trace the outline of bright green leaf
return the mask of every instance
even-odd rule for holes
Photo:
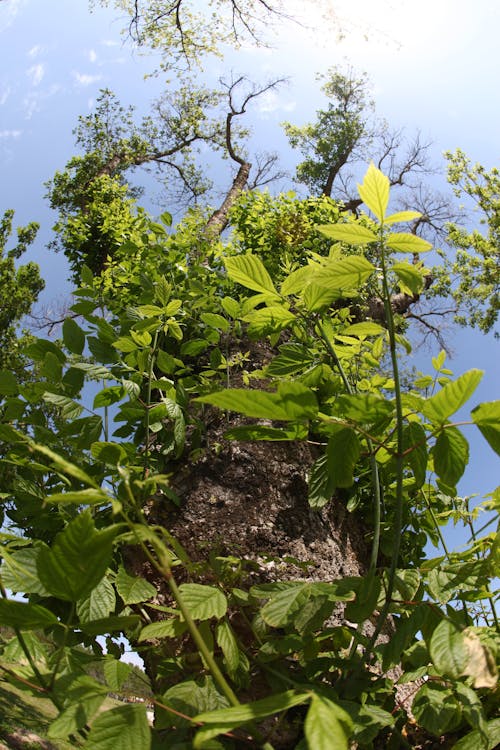
[[[448,418],[464,405],[474,392],[483,376],[483,371],[476,369],[471,369],[452,382],[448,383],[439,391],[431,397],[425,400],[422,409],[423,414],[434,424],[442,424],[446,422]]]
[[[224,258],[224,262],[229,278],[245,287],[258,292],[269,292],[278,296],[271,278],[265,267],[259,257],[249,254]]]
[[[365,245],[369,243],[378,241],[378,237],[369,229],[360,224],[352,223],[341,223],[337,224],[316,226],[316,229],[329,238],[334,240],[348,243],[352,245]]]
[[[422,238],[410,233],[393,233],[388,236],[386,240],[386,245],[395,251],[407,253],[418,254],[432,250],[432,244]]]

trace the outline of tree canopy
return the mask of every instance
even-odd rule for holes
[[[142,121],[108,89],[75,129],[77,152],[47,185],[49,203],[58,213],[52,248],[67,254],[74,285],[72,302],[55,339],[41,336],[16,340],[17,327],[43,286],[35,266],[15,264],[35,236],[34,224],[18,231],[18,244],[7,252],[13,212],[6,212],[1,228],[0,280],[5,297],[0,384],[0,495],[3,518],[0,554],[0,670],[4,678],[51,701],[56,711],[48,736],[88,749],[169,747],[286,750],[448,746],[491,749],[499,742],[498,488],[472,509],[457,487],[468,467],[470,439],[500,454],[500,401],[469,406],[484,374],[476,367],[455,375],[442,348],[423,373],[404,371],[414,341],[413,320],[440,334],[428,320],[446,302],[462,324],[492,330],[498,315],[497,171],[472,165],[462,151],[448,156],[450,183],[479,206],[487,233],[467,230],[439,197],[427,195],[425,149],[416,138],[411,146],[374,117],[367,77],[332,69],[323,78],[327,102],[310,125],[284,125],[289,140],[303,155],[295,176],[310,191],[305,195],[261,189],[281,172],[276,155],[258,156],[250,146],[248,116],[255,101],[280,82],[256,84],[235,75],[214,89],[178,79]],[[113,4],[126,14],[129,33],[142,45],[161,50],[164,66],[199,65],[205,56],[258,30],[284,9],[262,0],[199,3],[116,0]],[[143,208],[133,172],[148,165],[169,187],[168,205],[154,218]],[[123,636],[145,660],[144,682],[131,681],[132,668],[121,660]],[[227,177],[219,193],[211,190],[206,153],[228,159]],[[471,538],[459,551],[449,549],[443,533],[447,523],[464,525]],[[446,251],[434,252],[430,236],[447,240]],[[110,692],[123,702],[105,709]]]

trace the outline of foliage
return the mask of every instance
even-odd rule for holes
[[[318,111],[316,123],[302,126],[296,126],[289,123],[284,124],[285,132],[292,147],[299,149],[305,158],[297,167],[296,174],[298,181],[305,184],[313,194],[331,195],[334,181],[341,169],[354,158],[364,156],[360,148],[369,146],[373,135],[367,121],[368,114],[373,108],[373,104],[367,97],[367,75],[357,78],[351,69],[344,73],[332,68],[327,74],[319,77],[325,81],[321,89],[328,99],[327,109]]]
[[[28,314],[44,286],[37,264],[31,261],[23,265],[16,266],[16,262],[26,251],[35,239],[38,227],[35,223],[17,229],[17,243],[8,251],[7,246],[12,230],[14,211],[8,210],[4,214],[0,224],[0,287],[2,291],[0,302],[0,366],[4,379],[15,376],[20,376],[25,366],[25,360],[23,356],[23,349],[27,341],[27,337],[18,337],[17,329],[24,316]]]
[[[143,229],[101,276],[84,267],[70,318],[63,324],[61,345],[38,338],[28,350],[41,375],[33,385],[0,381],[4,478],[1,495],[10,523],[2,534],[0,622],[15,632],[3,652],[22,652],[25,664],[3,675],[51,698],[58,711],[49,736],[78,738],[85,748],[167,746],[185,748],[281,747],[279,737],[290,736],[288,748],[326,748],[371,747],[380,742],[400,747],[409,725],[407,709],[397,698],[393,667],[402,670],[398,683],[415,682],[413,712],[420,731],[454,740],[457,747],[494,747],[498,734],[498,668],[500,640],[493,583],[498,567],[498,531],[475,536],[464,551],[426,559],[426,542],[439,546],[442,524],[460,516],[471,522],[455,487],[468,465],[468,438],[454,415],[470,401],[483,374],[474,368],[456,378],[445,366],[444,351],[433,359],[433,374],[421,376],[403,392],[398,369],[409,344],[398,332],[390,300],[401,289],[421,289],[426,269],[405,261],[406,254],[428,250],[428,243],[393,226],[409,219],[407,212],[388,214],[389,180],[372,165],[359,189],[372,216],[339,223],[330,202],[305,205],[301,221],[334,212],[319,229],[330,247],[324,254],[302,247],[287,272],[270,272],[257,252],[245,251],[243,217],[240,221],[237,253],[205,238],[200,213],[191,214],[177,234],[143,216]],[[370,519],[371,562],[366,575],[319,582],[307,579],[246,586],[245,560],[212,558],[196,566],[168,529],[151,522],[152,501],[177,509],[170,476],[205,450],[206,405],[240,413],[247,419],[228,436],[238,440],[312,441],[319,455],[310,472],[309,503],[316,510],[346,495],[349,509]],[[155,725],[149,727],[145,704],[125,704],[98,714],[108,692],[127,697],[123,687],[131,670],[119,661],[118,637],[123,633],[156,667],[152,685],[134,694],[155,706]],[[385,323],[353,322],[344,300],[363,295],[369,286],[385,303]],[[500,454],[499,403],[472,408],[470,424]],[[268,342],[271,359],[260,372],[246,373],[243,353],[249,336]],[[90,647],[103,666],[104,683],[84,673],[88,657],[79,646]],[[132,549],[140,550],[151,572],[149,582],[127,567]],[[263,195],[237,209],[244,218],[269,199]],[[484,503],[498,523],[498,490]],[[284,198],[273,221],[296,207],[292,198]],[[337,607],[345,607],[343,624],[331,626],[329,618]],[[250,221],[249,246],[257,251],[259,231]],[[54,644],[50,650],[35,635],[40,628]],[[161,604],[155,596],[159,586],[169,593]],[[388,358],[392,371],[384,375],[380,364]],[[108,654],[104,654],[98,636],[107,638]],[[24,593],[23,601],[12,598],[7,590]],[[378,637],[389,626],[391,639]]]
[[[452,291],[451,293],[459,311],[456,320],[462,325],[476,326],[484,332],[493,330],[498,318],[500,307],[500,253],[500,220],[499,216],[500,196],[500,180],[498,169],[494,168],[488,172],[481,164],[473,164],[459,148],[455,153],[447,153],[448,165],[448,179],[459,199],[471,199],[475,210],[479,212],[479,224],[485,227],[485,231],[475,229],[471,231],[454,223],[448,226],[449,242],[456,251],[456,256],[449,260],[445,254],[445,269]]]

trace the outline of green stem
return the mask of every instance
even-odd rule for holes
[[[156,351],[158,343],[158,337],[159,333],[156,329],[150,354],[146,402],[145,433],[146,437],[146,441],[144,457],[143,477],[144,479],[147,475],[149,467],[150,447],[150,410],[152,390],[152,384],[154,372],[154,365],[156,357]]]
[[[390,293],[387,264],[386,263],[383,226],[380,227],[380,250],[384,306],[389,339],[390,355],[395,387],[396,425],[396,483],[395,512],[393,526],[393,541],[391,563],[388,574],[386,594],[386,599],[374,631],[358,668],[363,666],[371,653],[386,622],[390,611],[401,545],[401,541],[403,514],[403,472],[404,458],[403,411],[395,326]]]
[[[367,445],[370,455],[370,460],[371,480],[373,491],[373,517],[374,533],[372,543],[368,574],[374,574],[377,566],[379,553],[381,529],[381,513],[382,501],[378,465],[376,461],[374,447],[370,437],[366,436]],[[322,338],[329,353],[333,360],[343,382],[346,390],[349,395],[354,395],[356,391],[349,381],[344,370],[333,345],[324,327],[323,323],[319,323],[319,328]]]
[[[467,524],[470,530],[473,543],[475,544],[477,541],[477,537],[472,520],[471,519],[469,509],[468,498],[466,502],[467,512]],[[495,626],[497,633],[500,633],[500,625],[496,611],[495,604],[490,597],[489,603],[493,620],[495,624]]]

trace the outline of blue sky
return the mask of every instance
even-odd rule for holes
[[[443,150],[461,147],[472,159],[493,167],[499,160],[500,93],[498,89],[500,6],[495,0],[419,0],[358,0],[355,4],[347,0],[286,0],[287,12],[303,15],[303,25],[283,24],[268,32],[274,48],[257,50],[246,45],[228,64],[213,60],[207,66],[212,77],[227,72],[228,65],[238,73],[250,70],[257,81],[288,75],[292,81],[278,93],[267,96],[254,113],[257,135],[271,147],[285,144],[278,125],[286,118],[298,123],[309,120],[322,101],[314,74],[345,61],[371,77],[378,113],[393,125],[421,131],[424,138],[434,141],[433,156],[438,164]],[[111,87],[126,104],[133,103],[145,113],[150,101],[163,90],[163,77],[143,79],[154,67],[154,60],[139,55],[119,36],[123,23],[115,11],[98,9],[91,15],[85,0],[0,0],[0,166],[0,210],[14,207],[18,224],[38,220],[43,227],[29,257],[39,262],[48,285],[43,304],[53,308],[67,296],[65,259],[44,249],[54,220],[44,199],[44,182],[74,154],[72,130],[79,115],[90,112],[100,88]],[[470,330],[452,333],[450,341],[455,354],[451,367],[457,374],[473,366],[486,370],[484,380],[471,404],[498,398],[499,343]],[[493,452],[481,438],[472,440],[472,467],[461,487],[462,493],[487,493],[498,483],[498,462]],[[424,371],[431,371],[430,358],[435,351],[418,353],[418,364]],[[285,151],[285,159],[292,170],[291,154]]]

